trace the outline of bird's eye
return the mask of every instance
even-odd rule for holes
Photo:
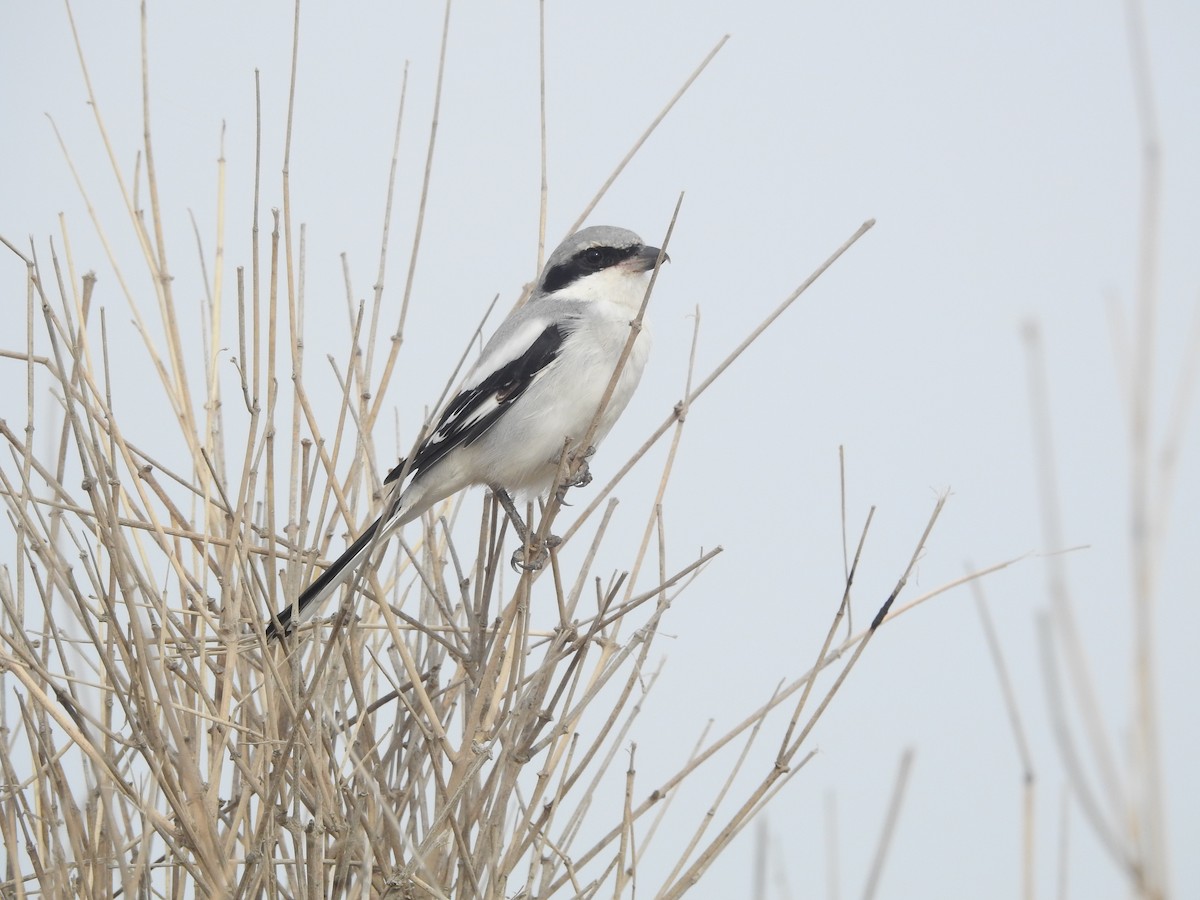
[[[591,268],[599,269],[605,263],[606,255],[602,248],[590,248],[584,252],[584,260]]]

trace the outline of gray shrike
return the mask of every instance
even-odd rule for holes
[[[630,334],[630,323],[641,308],[651,271],[667,256],[626,229],[593,225],[570,236],[552,253],[528,302],[510,314],[493,335],[454,396],[441,412],[434,430],[407,461],[401,459],[384,483],[396,483],[384,513],[364,531],[350,547],[267,625],[267,636],[275,639],[291,632],[295,616],[302,622],[352,576],[377,543],[382,544],[397,528],[420,517],[430,507],[469,485],[489,485],[513,517],[517,514],[507,492],[540,495],[554,488],[562,453],[588,453],[602,441],[627,405],[640,380],[652,342],[645,327],[638,334],[588,448],[580,446],[596,414]]]

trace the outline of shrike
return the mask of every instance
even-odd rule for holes
[[[420,517],[430,507],[469,485],[488,485],[515,517],[509,493],[537,496],[553,488],[564,447],[571,454],[589,453],[604,438],[627,405],[641,377],[652,342],[645,326],[638,334],[588,447],[580,446],[594,420],[630,334],[630,324],[642,306],[650,274],[663,254],[626,229],[593,225],[570,236],[550,255],[531,298],[500,325],[453,397],[441,411],[436,426],[408,461],[401,460],[385,480],[394,487],[384,513],[327,569],[266,627],[268,637],[280,637],[292,630],[294,613],[302,621],[352,577],[376,544],[382,545],[397,528]]]

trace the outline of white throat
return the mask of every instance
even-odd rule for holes
[[[588,275],[579,279],[552,295],[566,299],[588,302],[606,302],[627,309],[632,316],[640,310],[649,281],[650,271],[635,272],[618,265]]]

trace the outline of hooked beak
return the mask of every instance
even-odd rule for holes
[[[629,259],[628,264],[634,271],[641,272],[653,270],[661,252],[660,248],[649,246],[643,246],[634,256]],[[663,254],[663,263],[670,261],[669,255]]]

